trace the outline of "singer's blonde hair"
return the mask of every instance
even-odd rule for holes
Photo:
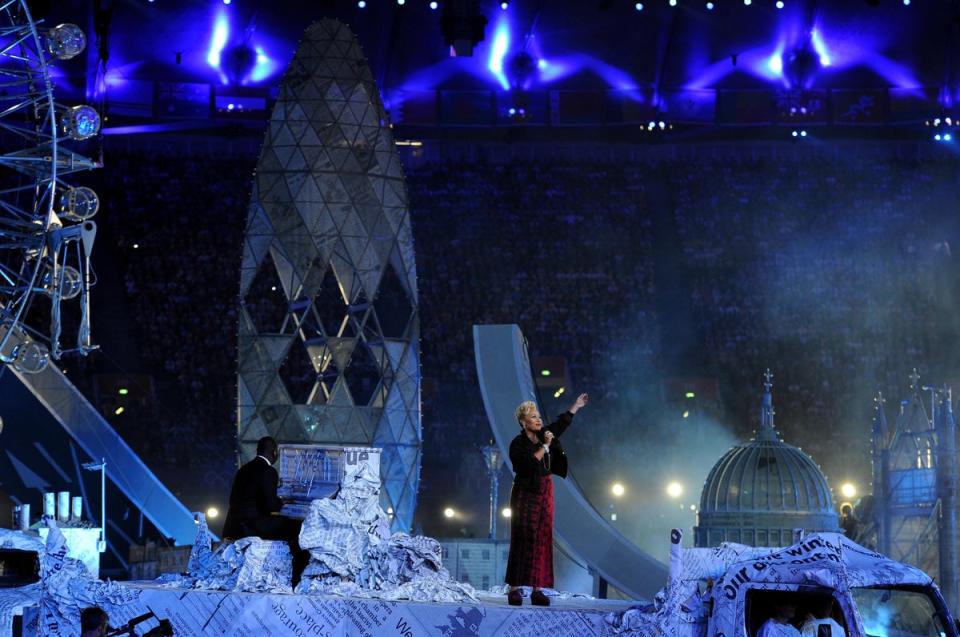
[[[515,412],[515,417],[522,428],[523,419],[531,413],[538,410],[536,403],[532,401],[523,401],[517,408]]]

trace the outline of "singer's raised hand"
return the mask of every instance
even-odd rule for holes
[[[574,414],[588,403],[589,397],[587,393],[581,393],[577,398],[569,410],[570,414]]]
[[[554,435],[552,431],[548,430],[544,430],[544,444],[549,445],[550,445],[553,439],[554,439]]]

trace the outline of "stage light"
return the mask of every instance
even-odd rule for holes
[[[233,0],[222,0],[224,5],[230,5],[232,1]]]
[[[665,130],[666,127],[666,123],[663,121],[659,121],[658,124],[658,128],[659,126],[660,130]]]
[[[137,249],[139,248],[139,244],[138,243],[134,243],[132,246],[133,249]]]
[[[908,6],[911,4],[911,0],[903,0],[903,4],[906,6]]]
[[[689,417],[690,413],[689,411],[684,411],[682,415],[683,418],[686,419]]]
[[[744,5],[748,6],[752,4],[752,0],[744,0]]]
[[[125,410],[123,406],[120,406],[115,409],[114,413],[115,415],[119,415],[123,414]]]
[[[800,136],[802,137],[806,137],[807,135],[807,131],[803,130],[800,131]]]
[[[548,62],[544,59],[541,59],[537,61],[537,66],[540,70],[544,70],[549,66]]]
[[[500,3],[500,8],[503,10],[507,10],[509,6],[509,2],[505,1],[504,1]]]
[[[707,2],[706,5],[706,9],[709,10],[713,10],[714,8],[714,3],[712,2]]]
[[[509,48],[510,40],[510,34],[508,22],[501,19],[497,25],[488,63],[488,68],[497,79],[504,90],[510,90],[510,83],[506,76],[504,68],[504,59]]]
[[[219,510],[215,507],[209,507],[206,512],[206,517],[212,519],[216,518],[219,514]],[[225,3],[229,3],[225,0]]]
[[[123,396],[128,395],[129,391],[125,388],[121,388],[118,390],[118,394]]]
[[[944,141],[950,141],[952,140],[952,136],[950,133],[946,133],[943,137]]]
[[[633,6],[635,6],[635,10],[640,11],[641,11],[644,9],[644,5],[641,3],[637,3]]]
[[[782,74],[783,70],[783,61],[782,56],[778,53],[776,53],[768,60],[767,65],[770,70],[774,73],[778,75]]]
[[[85,187],[68,188],[60,197],[60,209],[59,214],[64,219],[78,222],[87,220],[94,216],[97,212],[99,208],[99,199],[96,193],[92,189]]]
[[[677,0],[669,0],[669,4],[671,7],[675,7],[677,4]]]
[[[456,515],[456,511],[452,508],[448,507],[444,509],[443,513],[444,517],[448,519],[452,519]]]
[[[431,10],[436,10],[438,7],[439,6],[437,2],[435,1],[431,2],[430,2],[429,6]]]
[[[623,496],[625,492],[625,488],[622,483],[616,482],[611,485],[611,492],[614,496],[619,498]]]
[[[690,399],[691,399],[695,398],[695,393],[691,391],[689,391],[685,393],[685,398]]]
[[[951,117],[948,116],[947,118],[946,116],[944,120],[947,126],[952,125],[952,121]]]
[[[502,509],[501,513],[502,517],[507,518],[511,518],[512,514],[512,510],[510,507],[506,507]]]
[[[934,140],[939,142],[942,138],[941,133],[940,135],[939,133],[934,135]]]
[[[848,482],[841,485],[841,493],[844,498],[852,498],[856,496],[857,492],[855,485]]]
[[[224,11],[219,11],[215,21],[214,29],[206,58],[208,65],[219,70],[222,52],[228,41],[230,27],[228,19]]]
[[[405,5],[405,1],[407,0],[397,0],[397,4],[401,6]]]
[[[366,7],[367,5],[365,0],[359,0],[357,3],[358,8],[362,9]]]
[[[551,375],[551,371],[548,369],[544,369],[542,370],[541,371],[541,376],[547,377]]]
[[[86,45],[86,39],[84,33],[77,25],[66,23],[52,28],[47,32],[46,42],[48,51],[56,58],[62,60],[68,60],[74,57],[83,51]]]
[[[392,506],[388,506],[387,511],[386,511],[388,515],[392,515],[394,512]]]
[[[675,499],[680,497],[683,493],[684,489],[682,484],[676,481],[671,481],[666,487],[666,492],[668,496]]]
[[[781,0],[777,0],[776,4],[775,5],[777,9],[783,9],[784,7],[784,2]]]
[[[63,126],[64,132],[74,140],[79,141],[88,139],[96,135],[100,129],[100,116],[94,108],[86,105],[79,105],[70,108],[64,113],[63,120]]]

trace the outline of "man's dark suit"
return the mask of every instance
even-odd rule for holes
[[[229,507],[223,529],[223,536],[235,539],[250,536],[258,536],[264,539],[284,540],[288,539],[289,534],[285,520],[271,515],[282,508],[283,502],[277,495],[279,479],[277,471],[262,456],[258,456],[240,468],[235,476],[230,494]]]

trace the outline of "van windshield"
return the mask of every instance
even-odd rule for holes
[[[918,590],[887,588],[853,588],[852,593],[863,622],[865,633],[868,637],[943,637],[947,635],[942,619],[933,601],[927,592]]]

